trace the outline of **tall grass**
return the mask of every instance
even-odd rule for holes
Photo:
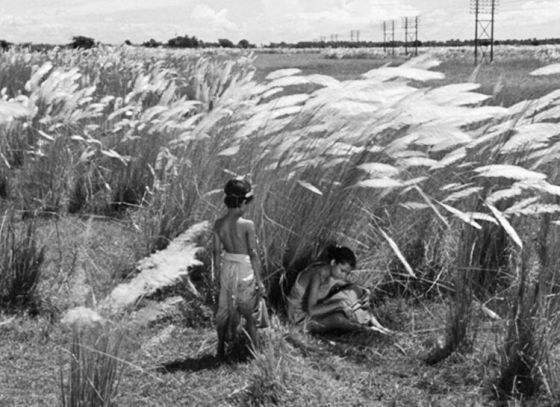
[[[106,331],[97,332],[93,331],[85,332],[75,328],[72,337],[70,368],[68,374],[66,384],[61,376],[61,399],[63,406],[74,407],[82,406],[103,407],[114,406],[120,377],[122,373],[123,366],[119,359],[119,352],[123,335],[118,333]]]
[[[511,299],[511,309],[508,321],[508,330],[502,351],[501,372],[496,384],[498,396],[505,399],[511,397],[526,399],[541,391],[546,394],[553,400],[558,400],[558,368],[552,356],[557,343],[558,331],[560,327],[557,314],[559,309],[557,272],[558,262],[558,253],[550,249],[557,241],[558,235],[557,231],[552,230],[549,216],[543,215],[540,220],[523,228],[533,237],[527,241],[527,246],[512,259],[516,270],[517,277],[513,287]]]
[[[6,210],[0,220],[0,306],[10,309],[28,308],[35,312],[41,301],[38,297],[37,288],[41,275],[41,270],[45,256],[46,246],[39,247],[36,238],[36,224],[31,221],[26,223],[18,222],[15,218],[14,210]]]
[[[33,66],[31,76],[29,68],[19,71],[9,84],[20,83],[20,88],[4,92],[6,106],[24,109],[17,112],[18,121],[6,116],[0,145],[1,165],[12,180],[13,190],[21,191],[17,201],[25,210],[109,212],[145,202],[147,188],[153,186],[158,168],[169,142],[182,137],[225,92],[237,79],[250,75],[249,58],[234,60],[218,56],[214,58],[202,55],[146,53],[125,47],[117,50],[103,48],[82,53],[56,50],[46,54],[12,51],[1,56],[5,71],[25,62]],[[0,82],[0,88],[8,84]]]

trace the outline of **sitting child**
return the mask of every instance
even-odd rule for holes
[[[381,326],[369,309],[369,290],[347,281],[347,276],[356,266],[356,257],[352,250],[346,247],[338,246],[329,246],[326,251],[327,262],[317,262],[310,265],[299,274],[287,299],[287,306],[288,316],[291,322],[303,325],[312,332],[325,332],[331,330],[353,331],[372,330],[387,334],[389,330]]]

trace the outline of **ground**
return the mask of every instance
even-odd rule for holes
[[[273,316],[272,327],[259,331],[265,345],[257,357],[221,362],[215,359],[216,334],[212,326],[187,327],[180,316],[143,329],[128,331],[121,353],[127,360],[121,377],[116,403],[120,406],[177,406],[182,405],[219,406],[267,405],[275,399],[279,405],[417,406],[482,406],[492,404],[492,390],[486,383],[496,373],[496,355],[492,333],[502,329],[500,322],[483,321],[479,338],[472,352],[454,355],[436,366],[427,366],[422,359],[443,331],[446,306],[440,302],[419,306],[399,300],[390,300],[377,311],[381,318],[390,312],[392,321],[386,320],[387,325],[397,330],[396,334],[388,337],[374,333],[346,335],[312,336],[290,327]],[[61,374],[67,380],[70,339],[70,331],[59,324],[40,319],[18,317],[17,321],[0,328],[1,342],[0,363],[3,367],[2,386],[0,393],[0,406],[41,406],[56,405],[59,399]]]

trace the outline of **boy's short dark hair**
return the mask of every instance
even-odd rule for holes
[[[231,179],[225,184],[224,191],[226,195],[224,201],[225,205],[229,208],[236,208],[240,207],[243,202],[250,202],[254,198],[251,185],[249,182],[243,179]]]
[[[324,257],[329,261],[334,260],[336,264],[344,263],[348,263],[353,269],[356,265],[356,257],[354,252],[349,248],[345,246],[335,245],[329,245],[324,251],[323,257]]]

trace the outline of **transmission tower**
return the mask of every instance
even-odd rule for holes
[[[394,21],[395,20],[391,21],[391,32],[388,31],[388,24],[385,20],[383,23],[383,48],[385,53],[387,52],[387,48],[390,47],[392,50],[393,57],[395,53],[394,48],[394,34],[395,32]]]
[[[494,46],[494,30],[495,14],[498,4],[498,0],[471,0],[471,11],[475,16],[475,28],[474,51],[474,61],[475,65],[478,64],[479,49],[481,55],[480,62],[493,62]]]
[[[395,22],[393,19],[391,22],[391,30],[392,32],[391,37],[391,41],[392,55],[394,58],[395,54]]]
[[[403,27],[405,31],[404,45],[405,49],[405,55],[408,55],[408,51],[409,45],[414,46],[414,55],[418,55],[418,16],[414,17],[405,17],[403,21]]]
[[[386,21],[384,21],[382,26],[383,28],[383,50],[385,54],[387,51],[387,44],[388,40],[387,31],[387,26]]]

